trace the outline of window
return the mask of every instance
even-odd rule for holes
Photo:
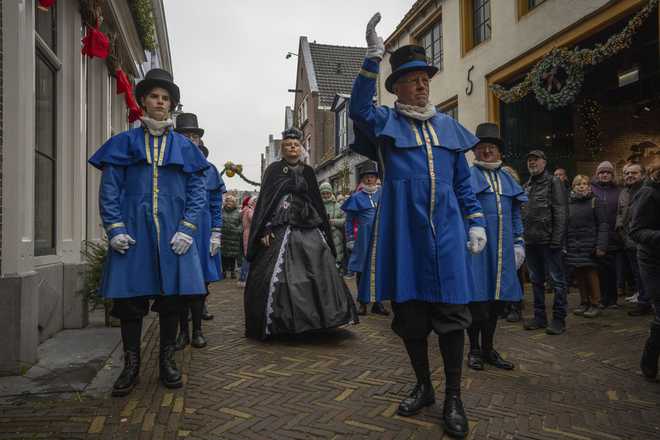
[[[419,44],[425,48],[427,56],[432,64],[442,70],[443,62],[442,31],[442,21],[439,20],[431,26],[431,28],[419,37]]]
[[[61,64],[55,55],[56,31],[56,6],[52,5],[49,9],[35,8],[35,38],[36,42],[35,55],[35,171],[34,250],[35,256],[56,254],[56,173],[57,169],[56,116],[56,88],[57,72]]]
[[[476,46],[486,41],[490,40],[492,31],[491,10],[491,4],[490,0],[460,0],[461,23],[462,45],[462,53],[463,55]]]
[[[518,17],[524,16],[530,11],[545,2],[547,0],[518,0]]]
[[[490,4],[490,0],[472,0],[473,6],[472,10],[473,14],[472,22],[473,24],[473,35],[474,47],[482,42],[490,39],[491,33],[491,23]]]
[[[436,110],[447,115],[451,117],[458,122],[458,99],[456,96],[436,106]]]
[[[348,146],[348,118],[346,106],[343,106],[337,113],[337,152],[345,150]]]
[[[528,10],[530,10],[545,2],[547,0],[527,0],[528,6]]]
[[[308,164],[311,162],[311,135],[309,135],[305,140],[303,145],[304,149],[303,155],[304,159],[304,162]]]
[[[307,107],[307,96],[305,96],[302,100],[299,106],[298,111],[298,124],[301,128],[305,122],[306,122],[308,118]]]

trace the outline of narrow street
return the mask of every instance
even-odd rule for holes
[[[127,398],[111,398],[109,393],[62,396],[22,396],[0,407],[0,439],[313,439],[318,438],[443,439],[440,424],[443,395],[441,358],[431,344],[433,378],[438,392],[436,405],[409,419],[396,416],[397,403],[409,392],[414,378],[402,345],[389,328],[389,318],[368,316],[357,326],[329,334],[260,343],[243,338],[242,293],[233,280],[213,285],[210,306],[216,319],[205,323],[209,346],[200,350],[188,348],[177,356],[182,365],[186,384],[181,390],[168,390],[158,384],[158,323],[152,325],[143,340],[143,366],[140,386]],[[609,311],[597,320],[569,318],[567,332],[561,337],[523,331],[518,324],[501,323],[498,346],[503,355],[518,365],[513,373],[489,369],[483,372],[465,371],[463,393],[473,439],[660,439],[660,384],[644,381],[638,370],[638,358],[647,328],[643,320],[628,317],[623,310]],[[569,302],[574,303],[576,295],[572,292]]]

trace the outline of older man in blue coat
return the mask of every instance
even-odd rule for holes
[[[497,124],[484,122],[477,127],[476,134],[480,140],[474,150],[475,156],[474,165],[471,169],[471,185],[484,211],[487,227],[487,246],[482,253],[472,256],[472,268],[475,287],[470,304],[472,323],[467,331],[471,346],[468,358],[468,367],[477,370],[483,370],[486,363],[501,369],[509,370],[514,369],[514,364],[502,358],[494,348],[493,343],[498,317],[503,311],[506,302],[522,300],[522,290],[516,271],[524,261],[523,227],[520,206],[528,200],[523,189],[511,175],[502,169],[502,153],[503,144]]]
[[[146,114],[141,120],[142,125],[112,137],[89,159],[89,163],[102,171],[100,190],[100,215],[110,243],[100,290],[102,296],[113,300],[112,315],[120,319],[125,361],[125,367],[113,387],[113,396],[122,396],[131,392],[139,379],[142,318],[149,312],[149,300],[155,300],[151,309],[159,313],[160,329],[160,380],[167,388],[182,387],[181,374],[174,361],[175,344],[181,295],[203,295],[205,291],[204,275],[196,247],[192,246],[200,217],[204,208],[206,195],[203,173],[209,165],[197,147],[183,136],[173,131],[170,114],[179,101],[179,90],[168,71],[153,68],[136,87],[135,94]]]
[[[385,81],[386,89],[398,97],[394,108],[373,105],[380,62],[384,53],[383,40],[376,34],[375,27],[380,20],[380,14],[376,14],[367,25],[367,55],[353,87],[349,112],[356,128],[356,141],[352,149],[379,162],[383,182],[381,198],[373,230],[367,265],[361,278],[359,292],[376,292],[384,300],[391,300],[394,317],[391,328],[403,339],[418,381],[410,396],[401,402],[397,413],[409,417],[435,402],[435,394],[431,383],[427,349],[427,336],[432,331],[437,332],[445,368],[446,390],[443,414],[445,432],[461,439],[468,434],[468,425],[460,394],[460,385],[465,329],[470,325],[471,317],[467,305],[474,287],[469,264],[469,253],[480,253],[486,242],[483,213],[470,184],[470,172],[464,153],[477,143],[478,139],[450,117],[437,112],[429,100],[429,80],[439,69],[428,64],[424,48],[417,46],[402,46],[391,55],[392,72]]]

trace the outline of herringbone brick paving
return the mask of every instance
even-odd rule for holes
[[[441,439],[442,369],[436,339],[429,338],[432,368],[438,403],[412,419],[396,416],[397,403],[410,391],[414,378],[403,346],[389,328],[389,319],[370,315],[357,326],[325,334],[282,339],[261,343],[243,337],[242,293],[231,280],[213,285],[209,304],[217,319],[204,324],[210,346],[200,350],[188,348],[179,356],[187,386],[180,390],[168,390],[158,385],[157,356],[157,326],[153,326],[143,342],[144,364],[139,387],[127,398],[93,398],[83,395],[64,400],[25,397],[0,408],[0,439],[318,439],[362,438],[367,439]],[[638,358],[647,330],[646,319],[630,318],[622,311],[609,311],[597,320],[569,318],[567,333],[558,337],[522,330],[520,325],[501,322],[496,342],[501,353],[516,363],[517,369],[508,373],[490,368],[482,372],[464,371],[463,396],[472,429],[470,439],[573,440],[660,439],[660,384],[644,381],[638,370]]]

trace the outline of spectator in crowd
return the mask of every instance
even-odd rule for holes
[[[522,318],[521,314],[523,302],[521,299],[520,301],[509,301],[506,306],[504,316],[508,322],[514,323],[515,322],[520,322]],[[520,176],[514,168],[503,164],[502,169],[511,175],[518,184],[521,184]],[[518,268],[517,273],[518,281],[524,293],[524,271],[527,271],[524,261],[522,266]]]
[[[650,334],[645,345],[641,361],[641,370],[648,379],[655,379],[658,371],[658,358],[660,354],[660,214],[660,155],[656,155],[647,166],[648,177],[636,197],[633,205],[629,235],[638,245],[637,256],[642,282],[655,307],[655,316],[650,325]]]
[[[619,197],[616,222],[616,230],[620,236],[623,247],[623,251],[633,275],[636,292],[629,300],[637,302],[635,309],[630,311],[628,315],[635,316],[640,316],[652,313],[652,307],[640,275],[637,257],[637,244],[631,239],[629,235],[632,207],[632,203],[637,193],[642,186],[645,173],[644,166],[640,163],[629,163],[623,168],[624,182],[625,186],[622,190]]]
[[[596,257],[602,257],[606,253],[608,237],[608,226],[605,205],[591,192],[589,178],[584,175],[578,175],[574,178],[569,199],[568,212],[568,221],[566,247],[566,265],[577,285],[580,293],[581,303],[574,311],[574,315],[592,318],[600,316],[600,286],[597,269],[597,262]]]
[[[531,176],[524,186],[529,200],[523,211],[524,233],[527,264],[534,295],[534,318],[525,321],[524,326],[525,330],[535,330],[545,328],[548,335],[559,335],[565,331],[566,299],[567,288],[563,262],[562,249],[564,244],[567,216],[567,195],[565,187],[559,178],[553,176],[546,169],[547,162],[544,152],[540,150],[532,150],[527,155],[527,166]],[[554,291],[553,320],[548,324],[546,313],[544,285],[546,276],[546,263],[548,267]]]
[[[244,206],[241,211],[242,230],[243,238],[242,245],[243,257],[247,254],[247,247],[254,210],[257,200],[257,196],[246,197],[247,200],[244,200]],[[239,279],[239,287],[245,287],[245,284],[249,270],[249,263],[247,259],[243,258],[242,261]]]
[[[556,168],[554,172],[554,176],[560,179],[567,189],[570,189],[570,182],[565,168]]]
[[[322,199],[328,216],[334,244],[336,252],[336,257],[337,267],[340,268],[344,258],[344,236],[345,214],[341,209],[341,205],[337,203],[331,184],[327,182],[323,182],[319,187]]]
[[[616,230],[616,219],[619,196],[622,189],[614,182],[614,166],[608,161],[603,161],[598,165],[592,185],[592,192],[605,204],[608,224],[608,246],[606,254],[598,258],[598,271],[601,288],[601,303],[604,308],[618,308],[617,299],[617,255],[621,250],[621,242]]]
[[[222,247],[221,251],[222,261],[222,268],[225,280],[228,274],[232,279],[236,279],[235,271],[237,263],[240,263],[242,234],[242,228],[240,211],[237,207],[236,197],[233,195],[226,196],[222,214],[223,221],[222,230]]]

